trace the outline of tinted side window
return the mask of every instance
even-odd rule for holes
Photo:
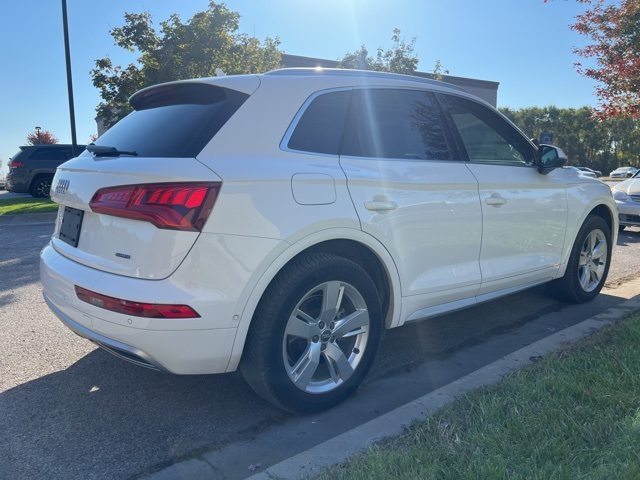
[[[379,158],[449,160],[451,156],[445,136],[442,116],[438,107],[433,103],[429,94],[423,91],[396,89],[367,89],[357,91],[358,97],[357,111],[353,128],[349,129],[342,153],[347,155]]]
[[[490,163],[522,165],[533,165],[535,160],[535,151],[527,139],[497,113],[478,103],[459,97],[447,95],[443,95],[450,114],[459,133],[468,155],[469,161],[479,163]]]
[[[287,144],[288,149],[318,153],[338,155],[351,96],[351,90],[333,92],[320,95],[313,100],[306,109],[297,124]]]
[[[38,148],[31,154],[30,159],[39,160],[44,160],[65,161],[71,157],[71,151],[62,149],[52,148]]]

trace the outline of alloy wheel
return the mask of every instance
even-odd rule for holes
[[[285,368],[290,379],[296,387],[307,393],[320,394],[328,392],[338,387],[349,379],[362,359],[368,342],[370,325],[370,320],[365,301],[356,288],[344,282],[338,281],[330,281],[321,284],[306,293],[297,304],[286,325],[282,348],[282,352]]]
[[[586,292],[590,292],[596,289],[602,282],[607,263],[608,251],[606,238],[603,231],[596,229],[590,232],[584,240],[580,254],[579,267],[578,275],[581,287]]]

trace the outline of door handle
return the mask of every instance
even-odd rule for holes
[[[370,211],[389,211],[397,209],[398,207],[397,203],[392,201],[369,201],[364,203],[365,208]]]
[[[503,197],[502,197],[498,194],[492,194],[491,196],[485,199],[485,203],[491,206],[493,206],[498,207],[506,204],[507,203],[507,199]]]

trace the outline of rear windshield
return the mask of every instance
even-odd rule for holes
[[[135,110],[102,135],[94,144],[113,147],[123,151],[136,151],[140,156],[151,157],[196,157],[206,145],[249,96],[246,94],[212,85],[184,83],[157,87],[132,96],[131,103]]]

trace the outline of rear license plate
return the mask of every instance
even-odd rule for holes
[[[59,236],[60,239],[76,248],[78,246],[84,211],[69,207],[65,207]]]

